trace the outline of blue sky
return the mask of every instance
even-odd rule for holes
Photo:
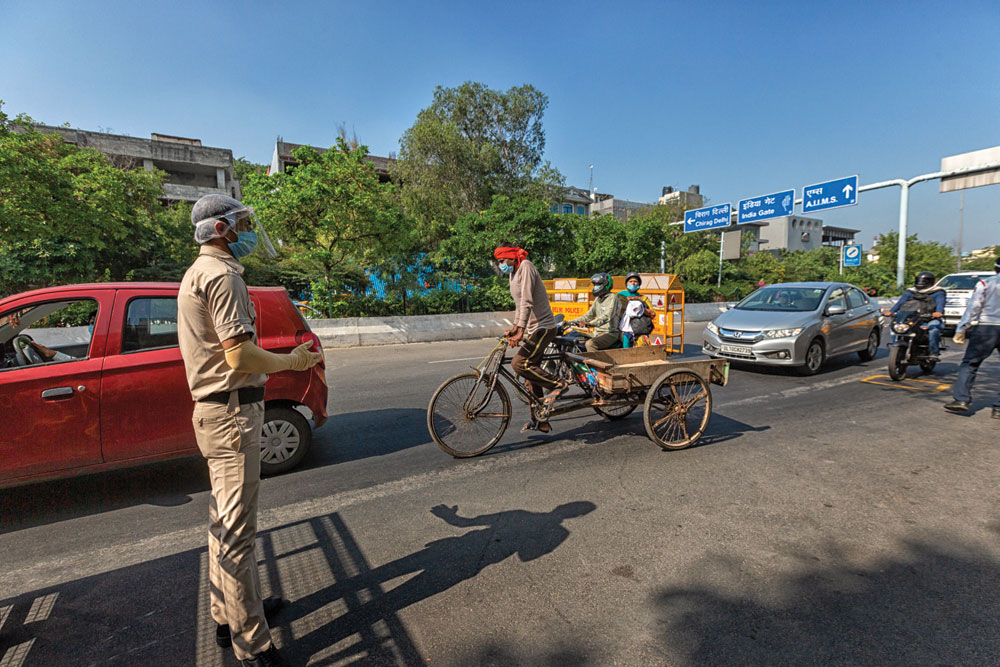
[[[586,188],[592,163],[597,189],[633,200],[655,201],[663,185],[698,185],[714,204],[794,187],[799,198],[804,185],[858,173],[862,184],[937,171],[944,156],[1000,145],[1000,4],[996,0],[940,2],[662,2],[658,3],[426,2],[67,2],[3,0],[0,27],[0,96],[8,113],[24,112],[43,122],[143,136],[156,132],[196,137],[258,162],[268,162],[277,134],[292,142],[331,145],[342,122],[379,156],[398,150],[398,139],[430,101],[434,87],[475,80],[499,90],[529,82],[548,95],[546,155],[573,184]],[[910,229],[922,238],[951,243],[957,238],[959,193],[940,194],[935,181],[911,189]],[[895,188],[860,194],[858,206],[821,213],[826,223],[859,228],[864,246],[869,248],[874,234],[897,227],[899,190]],[[965,191],[965,250],[1000,242],[1000,185]]]

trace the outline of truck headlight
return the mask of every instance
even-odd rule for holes
[[[706,327],[706,329],[714,334],[718,335],[719,331],[719,329],[717,325],[713,322],[709,322]]]
[[[798,335],[804,330],[801,328],[797,328],[793,329],[780,329],[766,330],[764,333],[765,338],[771,339],[793,337]]]

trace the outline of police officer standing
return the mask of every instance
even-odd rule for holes
[[[199,448],[208,465],[212,490],[209,511],[209,544],[210,612],[217,624],[216,641],[221,647],[231,646],[244,666],[267,667],[286,664],[272,642],[266,617],[281,601],[262,601],[255,552],[264,389],[268,373],[307,370],[323,359],[321,354],[308,352],[309,342],[284,355],[267,352],[257,346],[256,314],[242,275],[244,269],[238,259],[250,254],[258,244],[274,257],[274,248],[252,216],[252,210],[233,198],[215,194],[202,197],[192,208],[195,240],[201,245],[198,257],[183,276],[178,297],[178,339],[194,404],[193,423]]]
[[[991,278],[979,280],[969,301],[965,312],[957,325],[953,340],[960,344],[965,341],[968,329],[968,346],[960,366],[957,379],[953,388],[953,401],[944,406],[946,410],[959,413],[969,411],[971,400],[971,389],[981,363],[992,354],[993,350],[1000,350],[1000,257],[994,264],[995,275]],[[992,410],[992,418],[1000,418],[1000,395],[995,400]]]

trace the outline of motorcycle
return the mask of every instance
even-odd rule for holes
[[[888,372],[893,381],[905,379],[907,366],[918,364],[924,373],[932,373],[937,363],[938,359],[930,354],[928,323],[934,318],[930,315],[921,314],[916,311],[900,311],[895,314],[889,326],[891,337],[889,344]]]

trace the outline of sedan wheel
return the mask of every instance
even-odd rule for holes
[[[311,443],[311,430],[308,422],[302,414],[291,408],[266,408],[261,437],[261,474],[266,476],[285,472],[297,466],[304,458]]]
[[[858,352],[859,358],[863,361],[869,361],[873,359],[877,352],[879,344],[879,337],[877,331],[873,330],[869,336],[866,348],[863,350]]]
[[[801,375],[813,375],[817,373],[822,366],[825,358],[825,354],[822,342],[816,338],[810,345],[807,351],[804,365],[797,368]]]

